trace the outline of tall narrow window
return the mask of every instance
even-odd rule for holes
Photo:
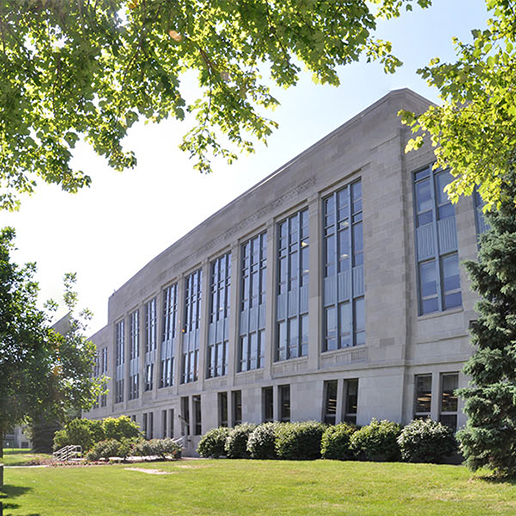
[[[163,410],[161,411],[162,415],[162,421],[161,419],[162,425],[162,438],[164,438],[168,437],[167,432],[168,428],[167,417],[167,410]]]
[[[145,372],[144,387],[145,391],[149,391],[153,389],[154,383],[154,367],[157,344],[157,319],[156,298],[153,298],[152,300],[145,304]]]
[[[109,348],[105,347],[101,349],[101,359],[100,368],[101,376],[103,377],[107,377],[108,369],[108,349]],[[100,406],[104,408],[107,404],[107,394],[101,394],[100,399]]]
[[[414,418],[425,418],[430,417],[431,413],[432,385],[432,375],[417,375],[415,378],[415,401]]]
[[[124,320],[122,320],[116,324],[116,358],[115,381],[115,403],[119,403],[124,401],[124,397],[125,353],[125,329]]]
[[[174,409],[169,409],[168,412],[168,437],[173,438],[174,436]]]
[[[154,435],[154,415],[151,411],[148,415],[148,439],[153,439]]]
[[[145,438],[148,439],[148,415],[147,413],[143,413],[142,422],[142,431],[143,433]]]
[[[324,243],[323,248],[324,263],[323,276],[324,332],[323,351],[330,351],[358,345],[365,344],[365,315],[363,255],[362,200],[361,181],[357,181],[325,198],[323,204]]]
[[[177,334],[177,283],[165,289],[163,296],[163,335],[161,347],[160,374],[160,388],[167,387],[174,384],[174,362]]]
[[[290,389],[290,385],[283,385],[278,387],[280,410],[280,422],[290,422],[291,418],[291,406]]]
[[[210,309],[210,314],[208,336],[207,359],[207,378],[211,378],[227,375],[227,359],[229,335],[229,318],[231,287],[231,254],[229,253],[221,257],[211,263]]]
[[[447,373],[441,375],[441,389],[440,412],[440,416],[439,418],[440,422],[450,427],[454,432],[457,428],[458,398],[455,391],[458,389],[458,373]]]
[[[336,423],[337,405],[337,389],[338,383],[336,379],[332,381],[324,382],[324,407],[323,420],[325,424],[333,425]]]
[[[263,422],[270,422],[274,421],[274,404],[273,391],[273,387],[266,387],[262,389],[262,402]]]
[[[219,427],[228,427],[228,397],[227,392],[219,392],[218,395],[218,421]]]
[[[139,396],[139,359],[140,351],[139,336],[140,332],[139,325],[139,311],[137,310],[130,315],[130,359],[129,366],[130,370],[129,385],[129,400],[137,399]]]
[[[344,416],[343,420],[349,423],[356,424],[357,419],[358,397],[358,379],[350,379],[345,382],[345,387],[346,391],[345,398]]]
[[[265,345],[265,316],[266,296],[267,242],[265,232],[241,245],[241,300],[240,323],[240,335],[238,349],[238,372],[262,368]]]
[[[232,397],[232,427],[236,426],[242,423],[242,393],[239,389],[239,391],[232,391],[231,395]]]
[[[95,353],[94,369],[93,372],[92,376],[96,378],[99,378],[100,374],[100,358],[98,348]],[[92,408],[95,409],[99,408],[99,396],[96,396],[94,404]]]
[[[189,397],[181,397],[181,426],[182,430],[181,435],[190,435],[190,420],[189,401]]]
[[[456,308],[462,305],[457,247],[457,237],[455,217],[455,210],[444,189],[452,180],[451,174],[447,171],[438,170],[434,172],[431,165],[417,172],[414,177],[415,211],[419,291],[419,315]]]
[[[202,435],[202,420],[201,399],[201,395],[196,395],[192,397],[192,401],[194,417],[194,435]]]
[[[182,383],[188,383],[197,381],[198,377],[199,334],[200,330],[201,308],[202,270],[200,269],[185,277],[185,310],[183,332],[183,341],[181,371],[182,375]]]
[[[308,209],[305,209],[278,224],[278,271],[277,280],[276,347],[275,360],[279,361],[308,355],[308,289],[309,267],[309,234]]]

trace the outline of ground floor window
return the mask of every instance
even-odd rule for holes
[[[333,380],[324,382],[324,410],[323,419],[324,423],[332,425],[336,424],[337,408],[337,402],[338,380]]]
[[[145,438],[149,440],[153,438],[154,436],[154,421],[153,414],[154,413],[151,412],[147,413],[143,413],[142,431],[143,431]]]
[[[189,397],[181,397],[181,411],[182,431],[181,435],[190,435],[190,426],[189,403]]]
[[[192,401],[194,420],[194,435],[202,435],[202,422],[201,399],[201,395],[197,395],[192,397]]]
[[[291,404],[290,389],[290,385],[283,385],[279,387],[279,391],[280,417],[280,422],[290,422],[291,418]]]
[[[358,397],[358,379],[350,379],[345,382],[346,393],[345,396],[345,402],[344,415],[343,420],[349,423],[356,424],[357,419]]]
[[[273,391],[273,387],[266,387],[262,389],[262,418],[264,422],[272,422],[274,419],[274,408]]]
[[[219,427],[228,427],[228,396],[227,392],[219,392],[218,395],[218,421]]]
[[[457,429],[458,398],[455,392],[458,387],[458,373],[442,373],[440,379],[440,410],[439,421],[448,426],[454,431]]]
[[[233,427],[237,425],[242,423],[242,391],[232,391],[232,425]]]
[[[432,384],[432,374],[415,375],[415,398],[414,419],[427,418],[431,416]]]

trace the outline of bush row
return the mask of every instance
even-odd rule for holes
[[[113,439],[109,439],[98,442],[93,447],[86,455],[86,459],[92,461],[97,461],[100,459],[108,459],[111,457],[116,457],[125,458],[129,456],[156,456],[162,459],[171,458],[175,459],[180,457],[181,451],[181,445],[169,438],[163,439],[154,439],[147,441],[141,438],[123,438],[119,440]]]
[[[457,445],[452,429],[430,419],[424,420],[415,420],[405,427],[390,421],[378,421],[373,419],[369,425],[359,428],[346,423],[330,426],[315,421],[288,423],[269,422],[257,426],[247,423],[242,424],[232,429],[222,427],[212,429],[201,438],[197,451],[203,457],[214,457],[269,459],[307,460],[322,458],[342,460],[396,461],[401,459],[410,462],[428,462],[439,463],[457,451]]]

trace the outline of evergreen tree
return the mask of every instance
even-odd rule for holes
[[[501,184],[502,200],[497,210],[485,214],[491,228],[481,236],[478,262],[471,261],[464,263],[471,279],[473,289],[479,294],[481,299],[477,305],[478,319],[471,329],[472,341],[476,351],[462,369],[472,380],[468,388],[461,389],[459,393],[465,400],[465,411],[468,416],[467,426],[457,434],[468,466],[474,470],[485,465],[501,475],[516,475],[516,203],[516,172],[512,171]]]

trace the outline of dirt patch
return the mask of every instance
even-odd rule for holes
[[[131,467],[127,468],[123,468],[126,470],[142,472],[144,473],[158,475],[164,475],[169,474],[175,472],[169,472],[156,469],[140,468]]]

